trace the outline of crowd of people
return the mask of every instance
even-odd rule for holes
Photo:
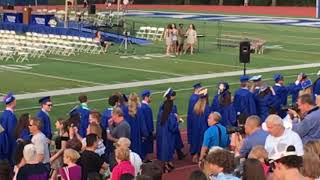
[[[187,30],[187,32],[184,28],[183,24],[179,24],[178,28],[175,24],[168,24],[166,28],[164,33],[164,37],[166,48],[166,55],[174,55],[179,56],[177,55],[182,55],[182,53],[186,54],[189,50],[191,56],[194,52],[195,45],[197,41],[197,32],[195,27],[194,24],[190,24]]]
[[[152,91],[146,90],[140,93],[141,100],[135,92],[127,96],[119,91],[108,97],[108,107],[101,113],[89,108],[88,97],[82,93],[78,98],[80,104],[71,110],[67,119],[61,118],[55,120],[55,128],[58,133],[52,133],[50,114],[54,103],[49,96],[39,99],[40,109],[34,117],[27,113],[23,114],[17,119],[15,113],[17,101],[13,93],[9,93],[2,99],[6,107],[0,118],[0,179],[54,179],[75,180],[86,179],[110,179],[114,180],[127,179],[161,179],[163,173],[169,173],[175,169],[174,154],[176,153],[179,160],[184,159],[186,155],[183,151],[184,145],[179,128],[179,124],[182,120],[178,112],[178,108],[175,103],[176,92],[170,87],[163,95],[164,99],[159,108],[158,113],[154,114],[150,105],[152,101]],[[187,139],[190,146],[189,152],[192,157],[192,163],[198,164],[200,169],[191,173],[189,179],[247,179],[251,180],[270,179],[280,180],[293,179],[315,179],[320,177],[320,111],[319,106],[320,78],[313,83],[306,74],[300,73],[295,81],[286,86],[282,74],[274,74],[274,86],[268,86],[259,75],[251,77],[244,75],[240,77],[240,88],[232,95],[227,82],[218,83],[217,92],[214,96],[211,104],[209,104],[208,89],[197,83],[193,86],[194,90],[189,100],[187,115]],[[151,161],[154,151],[159,162]],[[288,105],[288,96],[291,96],[292,105]],[[155,128],[153,115],[157,115]]]

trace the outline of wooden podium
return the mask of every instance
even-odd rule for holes
[[[23,10],[23,24],[24,24],[28,25],[30,21],[32,9],[31,7],[25,7]]]

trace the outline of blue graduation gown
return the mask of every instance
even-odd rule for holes
[[[233,105],[236,111],[236,113],[244,114],[248,116],[253,115],[257,115],[257,113],[255,101],[253,93],[251,93],[248,89],[244,88],[239,88],[235,93],[234,97],[234,101]]]
[[[194,106],[198,100],[199,98],[199,96],[198,95],[193,93],[190,97],[188,106],[187,119],[187,130],[188,144],[192,143],[191,142],[192,135],[190,134],[192,126],[192,118]]]
[[[80,125],[79,132],[80,136],[85,137],[86,135],[86,131],[88,127],[89,123],[89,119],[90,109],[89,109],[86,107],[84,107],[80,105],[77,109],[76,111],[79,113],[80,113]],[[101,124],[102,126],[102,123]]]
[[[143,159],[144,157],[142,150],[142,138],[148,136],[148,132],[146,128],[146,122],[145,124],[144,116],[142,112],[141,107],[138,107],[137,112],[137,114],[133,117],[129,115],[128,110],[129,109],[126,110],[125,119],[129,124],[131,128],[131,138],[130,136],[131,144],[131,150],[136,153]]]
[[[45,111],[40,110],[37,114],[37,117],[40,119],[42,126],[41,130],[44,135],[49,139],[53,138],[52,137],[51,126],[51,122],[50,118],[47,113],[43,112]]]
[[[31,140],[31,135],[29,131],[29,129],[23,129],[19,137],[20,138],[24,140],[25,141],[30,142]]]
[[[277,104],[276,96],[271,93],[266,94],[268,95],[263,96],[263,97],[258,95],[256,96],[258,109],[258,115],[261,119],[261,123],[263,123],[268,116],[269,114],[269,109],[272,108],[276,108]]]
[[[113,109],[111,106],[110,108],[106,108],[102,115],[101,119],[101,123],[103,127],[104,126],[106,130],[108,127],[108,121],[112,116]]]
[[[8,161],[8,157],[12,156],[11,155],[10,146],[10,142],[8,138],[8,136],[6,132],[7,131],[2,131],[4,132],[0,133],[0,160],[3,160],[7,159]]]
[[[148,135],[144,141],[142,143],[143,148],[143,152],[144,156],[146,154],[153,153],[154,149],[153,142],[153,133],[154,129],[153,114],[152,110],[150,106],[151,105],[145,104],[147,103],[142,103],[141,105],[141,109],[144,116],[144,120],[146,125]]]
[[[8,150],[7,156],[4,158],[10,161],[12,164],[12,153],[14,150],[16,146],[16,139],[14,135],[14,129],[16,128],[17,120],[16,116],[15,115],[12,111],[8,110],[4,110],[1,116],[0,121],[1,126],[3,127],[5,131],[3,133],[5,134],[0,136],[3,136],[1,137],[4,142],[4,144],[7,144],[8,145],[1,145],[4,150]],[[7,139],[7,143],[6,143],[6,139]],[[8,147],[5,147],[6,146]]]
[[[174,140],[176,132],[180,130],[179,129],[177,119],[175,113],[171,112],[169,116],[167,121],[162,125],[160,123],[161,118],[163,111],[160,107],[160,109],[157,118],[156,142],[157,144],[157,159],[161,161],[169,161],[173,160],[173,156],[175,148],[174,147],[175,142]]]
[[[210,113],[210,109],[208,105],[206,105],[204,113],[200,115],[198,115],[193,111],[191,122],[191,131],[187,133],[191,135],[190,150],[189,150],[191,154],[199,154],[201,150],[203,140],[204,132],[207,130],[208,126],[207,120]]]
[[[215,111],[220,113],[221,115],[222,116],[220,121],[218,122],[221,124],[226,127],[231,126],[235,126],[237,122],[236,119],[236,115],[237,117],[236,111],[232,103],[226,106],[222,106],[219,102],[219,97],[223,94],[217,94],[214,98],[212,102],[211,109],[212,112]]]
[[[184,146],[181,136],[180,130],[178,130],[177,132],[176,130],[175,137],[175,145],[174,145],[176,150],[179,150],[183,148]],[[178,114],[177,106],[174,104],[173,107],[172,112],[176,114]]]
[[[299,95],[299,91],[302,90],[302,87],[300,82],[298,85],[292,84],[289,86],[291,87],[289,93],[291,95],[292,99],[292,104],[296,104],[297,102],[298,97]]]
[[[319,78],[314,82],[313,89],[313,93],[315,97],[319,95],[320,95],[320,78]]]
[[[276,108],[279,116],[282,118],[284,118],[287,114],[287,112],[281,110],[281,107],[286,106],[287,106],[287,101],[288,95],[292,92],[294,92],[297,87],[295,84],[290,85],[288,86],[284,86],[277,84],[273,86],[273,88],[276,94],[277,104]]]

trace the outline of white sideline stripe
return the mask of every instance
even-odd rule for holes
[[[239,68],[241,66],[230,65],[224,64],[214,63],[199,61],[195,61],[187,60],[179,58],[175,58],[172,60],[177,61],[191,63],[200,64],[213,65],[218,66],[222,66],[235,68]]]
[[[106,65],[102,64],[94,63],[79,61],[70,60],[55,58],[47,58],[49,59],[59,61],[72,63],[85,64],[94,66],[105,67],[120,69],[124,69],[129,70],[138,71],[151,73],[164,74],[169,75],[178,76],[182,77],[186,75],[173,73],[168,72],[156,71],[143,69],[133,68],[125,67],[110,65]]]
[[[16,99],[28,99],[41,97],[46,96],[54,96],[74,94],[105,90],[122,89],[126,88],[146,86],[163,84],[172,83],[191,81],[207,79],[223,77],[238,76],[243,74],[243,71],[234,71],[230,72],[225,72],[208,74],[196,75],[181,77],[172,78],[155,80],[151,80],[136,82],[132,82],[119,84],[105,85],[89,87],[81,88],[74,88],[67,90],[55,90],[46,92],[42,92],[16,95]],[[309,63],[311,64],[292,65],[288,66],[274,67],[255,69],[247,70],[247,74],[261,73],[268,72],[299,69],[308,68],[320,67],[320,63]]]
[[[68,105],[78,104],[80,102],[76,101],[72,101],[70,102],[60,103],[54,104],[54,107]],[[17,111],[21,111],[28,110],[37,109],[40,107],[38,106],[32,106],[34,107],[19,108],[15,110]],[[97,99],[90,99],[90,102],[94,102],[103,101],[107,100],[109,98],[99,98]],[[187,91],[189,91],[193,89],[194,88],[183,88],[181,89],[175,89],[176,92]],[[155,91],[157,92],[152,92],[152,95],[159,94],[161,94],[165,92],[166,91]],[[207,88],[216,87],[216,84],[212,85],[204,86],[203,87]],[[240,83],[238,82],[232,82],[227,84],[231,85],[235,85]],[[285,76],[286,78],[289,77],[295,77],[298,75],[294,74],[296,75],[291,75]],[[274,78],[263,78],[263,80],[271,80]],[[307,75],[314,75],[317,73],[311,73]],[[180,117],[184,117],[187,115],[180,115]]]
[[[96,85],[104,85],[106,84],[100,83],[98,83],[90,81],[79,80],[75,79],[60,77],[51,75],[47,75],[38,73],[30,72],[21,71],[15,70],[7,69],[4,71],[9,71],[18,73],[23,74],[25,74],[37,76],[49,78],[62,80],[69,81],[77,82],[82,83],[84,83]]]
[[[296,50],[292,50],[283,48],[284,49],[278,49],[280,50],[288,52],[292,52],[303,53],[307,54],[320,55],[320,52],[305,51]]]

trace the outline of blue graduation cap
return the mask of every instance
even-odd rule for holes
[[[280,74],[275,74],[273,78],[275,82],[277,82],[281,80],[283,80],[284,77]]]
[[[145,97],[149,97],[151,95],[151,91],[149,90],[145,90],[141,92],[141,97],[144,98]]]
[[[263,75],[257,75],[252,77],[251,76],[250,81],[255,81],[253,82],[260,81],[262,77],[262,76]]]
[[[3,102],[3,103],[8,104],[9,104],[15,100],[15,98],[12,92],[9,92],[5,97],[4,95]]]
[[[302,88],[304,89],[308,88],[312,86],[312,81],[309,79],[304,81],[301,83]]]
[[[202,86],[200,82],[199,82],[193,85],[194,90],[195,89],[201,88]]]
[[[246,75],[242,75],[241,77],[240,75],[240,82],[245,82],[249,81],[250,77]]]
[[[166,97],[175,96],[176,93],[174,92],[172,88],[168,88],[164,94],[163,93],[163,97]]]
[[[46,103],[51,101],[50,97],[51,98],[50,96],[47,96],[45,97],[40,98],[38,102],[40,103],[38,104],[46,104]]]

